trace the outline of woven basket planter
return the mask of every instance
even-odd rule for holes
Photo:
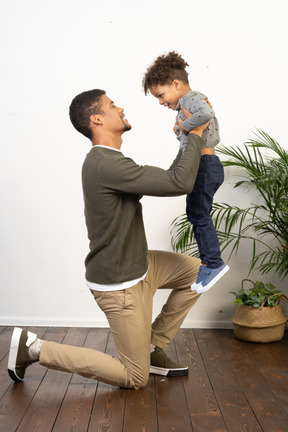
[[[283,313],[282,309],[279,303],[281,299],[288,302],[288,298],[282,293],[275,293],[266,298],[258,309],[252,306],[243,304],[237,307],[234,315],[231,320],[234,327],[234,334],[236,338],[244,341],[260,343],[267,343],[281,340],[283,338],[285,329],[285,323],[288,322],[287,318]],[[272,307],[263,305],[268,304],[268,300],[277,295],[276,305]],[[244,282],[251,282],[254,287],[254,282],[248,279],[244,279],[242,282],[242,292],[244,289]]]
[[[281,306],[279,304],[274,307],[262,307],[258,310],[252,306],[240,305],[238,306],[232,319],[234,330],[234,334],[236,338],[244,341],[262,343],[272,342],[281,340],[284,336],[285,324],[287,320],[286,316],[283,313]]]

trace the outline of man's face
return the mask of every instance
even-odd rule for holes
[[[101,109],[103,113],[103,118],[107,127],[113,131],[121,131],[123,132],[128,131],[133,127],[129,123],[124,114],[124,109],[116,106],[112,100],[105,95],[103,95],[101,99]]]
[[[159,100],[160,105],[164,105],[164,106],[169,108],[175,110],[176,107],[179,99],[181,96],[178,90],[177,86],[175,86],[174,81],[172,84],[158,85],[152,86],[150,89],[151,94]]]

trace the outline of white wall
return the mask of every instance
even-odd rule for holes
[[[209,96],[220,122],[223,145],[241,145],[256,127],[265,130],[287,148],[287,46],[288,34],[286,21],[288,9],[286,0],[244,0],[237,2],[229,0],[176,1],[92,0],[26,0],[2,0],[0,4],[1,34],[0,163],[1,223],[0,324],[90,326],[108,325],[105,318],[93,300],[84,283],[84,259],[89,249],[84,221],[80,172],[83,159],[90,148],[90,142],[73,129],[68,118],[68,107],[73,97],[80,92],[94,88],[104,88],[117,105],[122,106],[134,129],[124,137],[123,152],[142,164],[153,164],[167,169],[177,151],[178,143],[172,132],[174,113],[160,107],[152,95],[145,97],[141,87],[142,76],[149,65],[159,54],[177,49],[188,62],[191,86]],[[235,260],[230,261],[231,269],[225,279],[202,297],[188,316],[184,325],[199,327],[228,327],[233,311],[231,290],[237,290],[248,269],[247,251],[242,249]],[[144,197],[143,204],[149,248],[171,250],[169,233],[171,220],[184,211],[184,197],[164,199]],[[249,202],[254,198],[232,190],[233,172],[227,172],[225,185],[217,193],[216,200],[239,204]],[[167,293],[156,294],[154,315],[158,311]],[[282,289],[286,284],[282,281],[279,285]]]

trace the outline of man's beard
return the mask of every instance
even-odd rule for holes
[[[123,130],[124,132],[128,131],[132,129],[132,127],[129,123],[125,123],[123,120],[123,127],[124,125]]]

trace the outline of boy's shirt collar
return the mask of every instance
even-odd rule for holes
[[[185,100],[192,91],[190,91],[184,95],[179,99],[177,104],[175,108],[175,110],[180,111],[181,107],[180,109],[180,104],[184,105],[183,104],[182,101],[186,102],[185,101]]]

